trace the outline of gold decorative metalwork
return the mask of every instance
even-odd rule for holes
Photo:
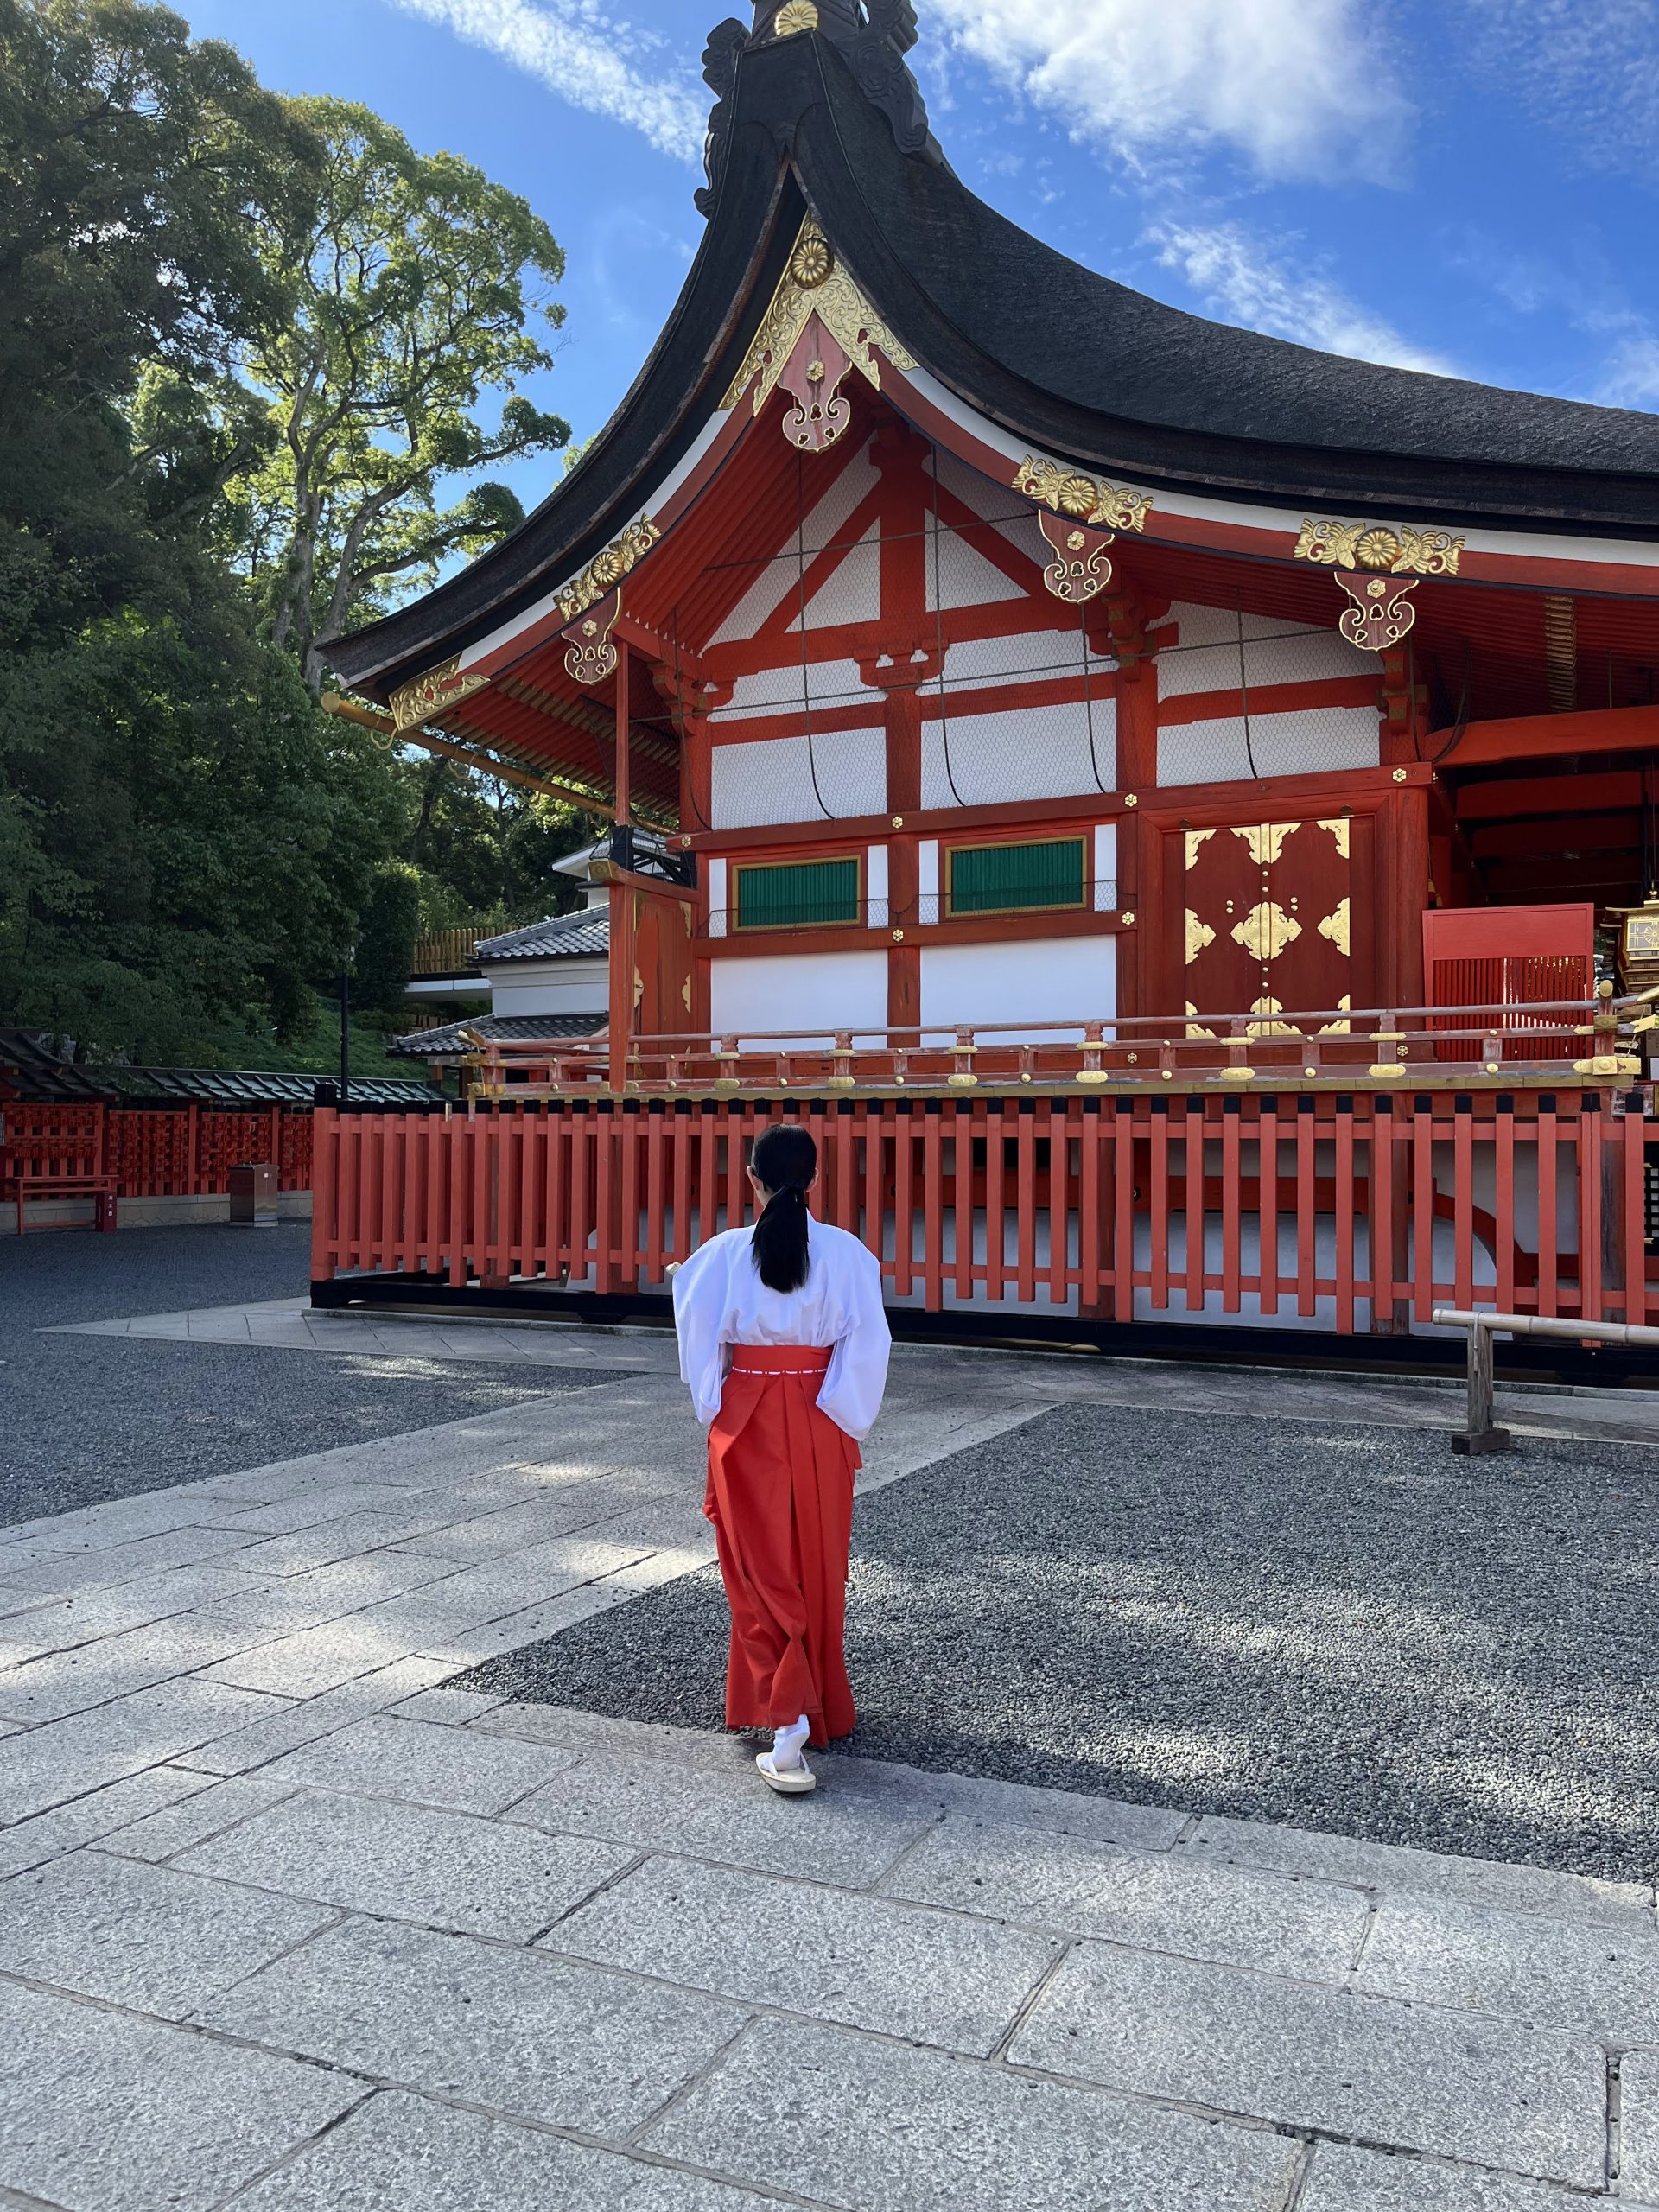
[[[730,410],[753,383],[754,414],[759,415],[779,382],[812,315],[816,313],[861,373],[878,390],[881,387],[879,352],[897,369],[913,369],[918,365],[875,311],[833,251],[815,215],[809,214],[768,311],[721,404]]]
[[[816,0],[787,0],[787,3],[779,11],[773,22],[772,35],[775,39],[782,40],[803,32],[816,30],[820,24]]]
[[[1301,924],[1271,900],[1259,904],[1230,933],[1236,944],[1258,960],[1269,964],[1302,934]]]
[[[400,733],[432,719],[488,686],[490,678],[480,675],[460,672],[458,655],[392,693],[389,702],[397,732]]]
[[[1185,917],[1185,964],[1192,964],[1205,950],[1216,940],[1217,931],[1189,908]]]
[[[1319,932],[1335,946],[1344,958],[1351,956],[1351,899],[1344,898],[1337,909],[1319,923]]]
[[[1258,1019],[1247,1025],[1246,1033],[1252,1039],[1274,1036],[1299,1037],[1301,1033],[1294,1025],[1269,1018],[1283,1014],[1282,1001],[1265,995],[1255,1002],[1251,1011]]]
[[[1027,456],[1014,486],[1016,491],[1069,519],[1115,530],[1144,533],[1146,520],[1154,504],[1152,496],[1104,484],[1081,472],[1067,471],[1054,461]]]
[[[1350,860],[1351,853],[1351,821],[1350,817],[1343,817],[1338,818],[1320,820],[1318,826],[1332,836],[1338,857],[1344,861]]]
[[[1188,1020],[1185,1033],[1188,1039],[1218,1041],[1217,1033],[1200,1024],[1194,1019],[1198,1010],[1191,1001],[1185,1002],[1185,1011]],[[1130,1055],[1132,1061],[1138,1056]]]
[[[1424,576],[1458,575],[1467,538],[1446,531],[1308,518],[1305,520],[1294,557],[1335,568]]]
[[[1235,827],[1232,833],[1247,844],[1253,861],[1258,866],[1266,867],[1278,863],[1288,839],[1303,825],[1293,823],[1264,824],[1249,827]]]
[[[1367,577],[1351,570],[1338,570],[1335,580],[1354,603],[1344,611],[1338,626],[1343,638],[1362,650],[1379,654],[1401,643],[1414,626],[1415,611],[1408,595],[1418,588],[1415,579],[1400,578],[1387,580],[1378,575]]]
[[[556,604],[566,623],[572,622],[618,587],[659,540],[663,533],[647,514],[632,523],[559,595]]]
[[[1319,1035],[1348,1035],[1351,1033],[1351,1021],[1343,1019],[1322,1025],[1319,1032]],[[1345,995],[1338,1001],[1338,1010],[1344,1014],[1351,1012],[1351,995]]]
[[[1214,830],[1188,830],[1185,833],[1185,865],[1188,871],[1193,868],[1203,848],[1217,833]]]

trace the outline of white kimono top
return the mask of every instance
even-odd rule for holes
[[[883,1304],[880,1262],[858,1237],[813,1218],[809,1224],[809,1277],[801,1290],[784,1294],[764,1285],[754,1259],[752,1228],[743,1227],[714,1237],[681,1267],[673,1283],[682,1376],[691,1391],[699,1419],[709,1426],[718,1414],[732,1346],[833,1348],[834,1356],[817,1402],[820,1409],[854,1440],[862,1440],[875,1421],[884,1395],[891,1341]]]

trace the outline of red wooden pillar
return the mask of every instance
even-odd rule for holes
[[[922,706],[917,686],[938,675],[939,622],[928,611],[929,540],[917,527],[917,518],[931,511],[934,499],[927,441],[897,422],[883,424],[871,449],[885,492],[880,563],[881,626],[887,666],[864,664],[861,673],[886,691],[887,809],[893,831],[888,846],[889,926],[887,1018],[890,1027],[912,1028],[921,1022],[921,956],[917,937],[919,887],[918,843],[912,825],[922,798]]]
[[[609,887],[610,912],[608,1023],[609,1080],[613,1091],[625,1091],[632,1041],[637,953],[633,889],[630,880],[613,879]],[[626,643],[620,647],[615,698],[615,822],[620,831],[628,825],[631,801],[631,653]]]

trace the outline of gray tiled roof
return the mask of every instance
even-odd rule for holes
[[[602,1013],[557,1015],[488,1016],[463,1020],[400,1037],[391,1049],[397,1056],[432,1058],[464,1054],[469,1048],[462,1032],[492,1041],[535,1042],[585,1039],[598,1034],[607,1027],[607,1016]]]
[[[476,950],[479,960],[489,962],[510,960],[607,956],[609,944],[609,914],[607,906],[550,918],[479,943]]]

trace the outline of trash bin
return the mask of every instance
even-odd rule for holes
[[[270,1163],[251,1163],[232,1166],[229,1178],[231,1218],[233,1224],[264,1227],[278,1224],[277,1170]]]

